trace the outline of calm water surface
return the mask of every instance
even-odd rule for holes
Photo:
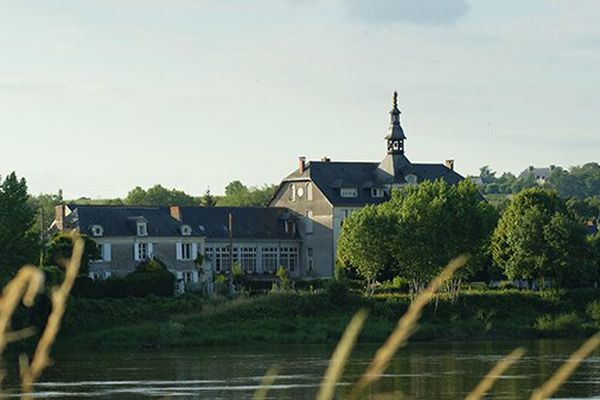
[[[56,365],[49,369],[40,383],[36,387],[36,397],[60,399],[155,399],[159,398],[190,399],[250,399],[267,369],[272,366],[279,367],[277,378],[269,394],[270,399],[314,399],[320,381],[332,349],[327,347],[297,346],[293,347],[261,347],[146,351],[130,352],[61,352],[55,355]],[[549,341],[521,342],[473,342],[417,343],[400,350],[389,369],[367,397],[372,399],[376,393],[402,393],[409,399],[461,399],[500,358],[519,345],[523,345],[529,350],[525,358],[496,384],[493,399],[527,399],[532,389],[545,380],[582,342],[569,340]],[[582,399],[600,398],[600,357],[590,357],[555,397],[557,398]],[[376,347],[361,346],[356,348],[339,389],[340,394],[364,371]]]

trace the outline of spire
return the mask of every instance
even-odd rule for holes
[[[398,108],[398,93],[394,90],[393,99],[393,107],[390,113],[390,126],[388,129],[388,134],[385,138],[387,142],[387,149],[389,154],[404,154],[404,141],[406,137],[402,128],[400,124],[400,117],[401,112]]]

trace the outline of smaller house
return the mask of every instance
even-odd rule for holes
[[[530,166],[525,170],[520,173],[518,179],[524,179],[530,176],[532,176],[537,184],[540,186],[544,185],[550,176],[553,171],[557,168],[555,165],[551,165],[548,167],[538,167]]]
[[[104,279],[114,276],[124,276],[134,271],[136,267],[146,260],[159,259],[176,278],[177,292],[181,293],[186,289],[200,289],[204,284],[207,289],[212,281],[210,266],[205,263],[198,267],[196,260],[204,253],[205,233],[197,227],[186,224],[172,217],[166,207],[135,207],[83,205],[57,205],[55,212],[55,219],[50,229],[61,231],[75,231],[88,236],[96,242],[99,248],[100,258],[89,262],[89,276],[94,279]]]

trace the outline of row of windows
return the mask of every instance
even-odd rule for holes
[[[298,199],[306,199],[308,202],[313,200],[313,185],[309,182],[307,183],[294,183],[290,185],[289,197],[289,201],[295,202]]]
[[[176,259],[183,261],[191,261],[196,259],[198,252],[198,247],[197,243],[175,243]],[[134,260],[137,261],[147,260],[153,258],[154,248],[153,243],[134,243],[133,248]],[[99,257],[96,261],[102,261],[109,262],[112,258],[112,247],[110,243],[97,244]]]
[[[136,232],[137,236],[147,236],[148,234],[147,223],[143,222],[136,222]],[[93,225],[91,229],[92,235],[95,237],[101,237],[104,233],[104,228],[100,225]],[[180,229],[181,236],[190,236],[192,232],[191,226],[187,225],[182,225]]]
[[[257,271],[260,259],[263,271],[274,273],[280,265],[290,271],[296,271],[299,261],[298,248],[294,247],[260,247],[260,258],[256,247],[233,246],[233,263],[238,264],[246,273],[253,273]],[[230,250],[229,246],[215,246],[213,247],[207,247],[205,253],[212,261],[213,268],[217,272],[221,272],[227,270],[230,264]]]

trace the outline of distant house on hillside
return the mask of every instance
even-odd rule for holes
[[[392,189],[420,183],[427,180],[442,179],[451,184],[456,184],[464,178],[454,170],[454,160],[447,160],[443,163],[435,164],[413,163],[405,155],[405,134],[400,122],[400,111],[397,105],[397,94],[394,93],[388,133],[385,137],[386,155],[382,161],[370,162],[335,162],[326,157],[318,161],[307,162],[303,156],[299,158],[298,168],[282,180],[269,204],[273,207],[285,207],[293,211],[299,218],[299,231],[303,245],[300,268],[302,276],[329,277],[333,275],[337,243],[344,219],[348,217],[356,210],[370,204],[380,204],[390,199]]]
[[[520,173],[518,179],[525,179],[531,176],[535,181],[540,186],[544,185],[551,174],[557,167],[555,165],[551,165],[548,167],[538,167],[530,166],[525,170]]]

